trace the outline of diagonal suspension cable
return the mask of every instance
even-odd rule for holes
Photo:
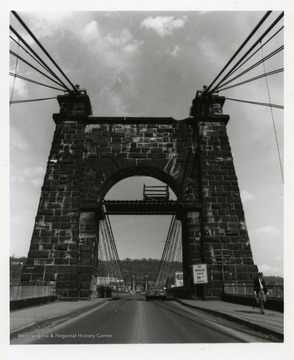
[[[17,11],[12,11],[12,13],[22,25],[34,40],[47,56],[60,72],[69,83],[72,87],[74,91],[78,94],[81,92],[76,88],[76,87],[70,80],[62,70],[40,42],[35,36],[32,32],[20,17],[16,12]]]
[[[63,86],[62,84],[53,79],[49,76],[31,64],[22,57],[11,50],[10,49],[9,53],[26,64],[30,67],[32,68],[50,80],[58,85]]]
[[[110,276],[114,274],[113,268],[112,266],[112,262],[110,261],[111,257],[108,244],[106,228],[105,227],[105,221],[100,221],[99,239],[98,252],[98,276],[105,278]]]
[[[10,105],[11,107],[14,92],[16,77],[14,77],[13,82],[11,94],[10,101]],[[15,73],[17,72],[18,60],[18,58],[16,58],[15,69]],[[20,45],[18,41],[18,46],[17,50],[19,53],[19,45]]]
[[[118,280],[124,280],[121,265],[119,258],[112,231],[108,215],[106,215],[105,219],[100,221],[99,241],[98,252],[98,275],[104,277],[110,275]]]
[[[33,102],[40,101],[49,100],[56,99],[56,96],[52,97],[42,98],[36,99],[20,100],[15,100],[9,102],[12,104],[16,104],[20,103]]]
[[[267,44],[285,27],[283,26],[281,26],[269,39],[265,42],[256,50],[242,63],[231,72],[231,75],[241,68],[245,63],[246,63],[257,53]]]
[[[23,80],[36,84],[50,88],[61,91],[64,91],[64,89],[60,89],[46,84],[42,83],[36,81],[23,76],[17,74],[12,72],[10,72],[9,75],[12,76],[16,77]]]
[[[42,67],[51,74],[54,72],[48,70],[46,66],[34,56],[23,46],[19,43],[20,48],[29,56],[37,63]],[[9,35],[10,39],[16,43],[17,44],[18,44],[17,40],[16,39],[15,40],[13,36]],[[62,85],[64,86],[63,83]],[[19,39],[18,40],[19,42]]]
[[[249,49],[225,76],[219,82],[210,92],[213,92],[219,89],[220,88],[222,83],[231,75],[233,71],[251,52],[264,38],[272,29],[283,17],[284,16],[284,12],[283,11],[267,29],[255,42]]]
[[[220,87],[219,89],[223,91],[228,89],[236,87],[244,84],[247,83],[260,79],[264,77],[274,75],[276,74],[284,71],[284,68],[280,68],[275,70],[252,78],[244,81],[240,83],[235,84],[224,88]]]
[[[172,275],[174,275],[175,271],[180,270],[179,266],[182,262],[181,230],[181,223],[178,219],[177,221],[175,216],[173,216],[171,222],[167,237],[166,242],[157,273],[155,283],[155,287],[162,287],[166,284],[166,280]]]
[[[67,91],[70,91],[70,88],[66,85],[63,82],[50,68],[42,59],[31,47],[23,38],[10,24],[10,29],[17,37],[31,52],[43,65],[47,70],[50,73],[60,82]]]
[[[257,30],[264,22],[271,13],[271,11],[266,12],[266,13],[255,27],[244,41],[231,58],[220,72],[212,82],[206,89],[205,91],[206,93],[209,92],[209,91],[213,85],[227,68],[232,62],[240,52],[245,46],[255,33]]]
[[[121,264],[119,258],[118,252],[117,251],[117,247],[116,247],[114,238],[110,222],[109,217],[106,213],[105,220],[106,218],[106,226],[108,233],[110,241],[110,245],[112,250],[114,261],[115,261],[116,271],[120,279],[123,279]]]
[[[248,101],[240,99],[235,99],[226,97],[226,100],[234,101],[239,102],[252,104],[257,105],[271,107],[273,108],[284,109],[284,106],[270,103],[265,103],[252,101]]]
[[[279,145],[276,128],[274,116],[273,111],[271,106],[271,114],[273,126],[275,138],[278,155],[279,162],[281,174],[283,184],[284,182],[283,169],[282,164],[280,152]],[[267,77],[266,75],[265,77],[265,78],[269,103],[271,103],[271,99],[268,82]],[[264,73],[266,74],[266,69],[265,64],[263,61]],[[263,60],[263,52],[261,48],[261,54]]]
[[[232,82],[240,77],[244,75],[258,66],[262,64],[266,61],[270,59],[272,57],[277,54],[284,49],[284,46],[282,46],[280,47],[269,54],[262,60],[257,61],[257,62],[245,70],[228,81],[222,84],[219,88],[219,89],[228,84]]]

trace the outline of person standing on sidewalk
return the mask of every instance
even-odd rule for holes
[[[255,277],[253,285],[254,285],[254,292],[256,299],[260,300],[259,301],[259,305],[261,313],[264,314],[264,305],[266,302],[266,296],[268,293],[268,291],[266,287],[265,281],[263,278],[263,274],[262,272],[258,272],[256,277]]]

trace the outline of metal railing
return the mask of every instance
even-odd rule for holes
[[[10,301],[26,299],[33,298],[41,297],[45,297],[55,295],[55,286],[54,284],[46,285],[23,285],[23,287],[20,283],[19,285],[10,285]]]
[[[230,295],[252,295],[254,294],[253,285],[251,285],[244,283],[227,283],[225,284],[224,285],[224,293]],[[283,299],[284,297],[284,288],[282,284],[269,284],[271,285],[267,285],[268,293],[268,297],[271,298],[279,298]]]
[[[143,193],[143,197],[144,201],[153,200],[163,200],[168,201],[169,199],[169,190],[168,186],[146,186],[144,183]]]

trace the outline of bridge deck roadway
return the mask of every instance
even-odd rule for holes
[[[284,317],[283,313],[266,309],[265,315],[262,315],[257,308],[254,309],[249,306],[230,303],[216,300],[212,301],[180,300],[176,300],[184,305],[201,310],[247,326],[259,331],[277,336],[279,339],[283,339],[284,329]],[[20,334],[31,330],[43,324],[57,322],[72,318],[82,313],[97,307],[108,301],[110,299],[92,299],[94,300],[70,302],[59,302],[12,311],[10,315],[10,338],[16,338]]]

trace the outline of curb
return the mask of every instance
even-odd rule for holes
[[[36,328],[37,327],[51,322],[60,320],[64,319],[64,321],[68,319],[79,315],[83,313],[91,310],[97,307],[99,307],[105,303],[111,300],[110,298],[104,298],[106,299],[98,303],[82,308],[75,310],[70,311],[63,314],[50,317],[47,318],[30,324],[18,329],[14,330],[10,332],[10,339],[16,338],[18,334],[26,332]]]
[[[273,330],[267,328],[253,323],[246,320],[240,319],[228,314],[215,310],[202,308],[203,307],[196,307],[198,306],[188,304],[184,302],[179,299],[175,298],[175,300],[185,306],[199,310],[217,316],[221,317],[227,320],[235,322],[242,325],[245,325],[250,328],[257,331],[261,332],[265,334],[272,335],[283,341],[284,339],[284,334],[282,334]]]

